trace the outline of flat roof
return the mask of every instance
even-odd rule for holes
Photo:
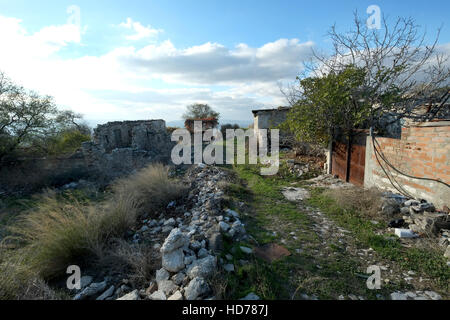
[[[286,111],[292,108],[290,107],[285,107],[281,106],[277,108],[268,109],[264,109],[252,110],[252,113],[255,115],[260,112],[265,112],[282,111]]]

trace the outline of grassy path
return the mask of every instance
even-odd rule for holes
[[[252,291],[267,299],[388,299],[390,293],[399,290],[415,289],[403,280],[401,272],[407,270],[411,265],[403,265],[397,261],[393,266],[390,257],[379,253],[377,249],[395,250],[396,246],[360,230],[372,229],[373,225],[368,221],[361,221],[355,218],[338,218],[332,214],[340,211],[321,195],[320,190],[311,188],[312,198],[306,203],[295,203],[287,201],[281,193],[281,187],[308,187],[308,183],[288,176],[281,178],[277,176],[260,176],[258,166],[239,165],[233,168],[238,178],[235,182],[227,187],[227,194],[235,201],[231,203],[241,203],[240,207],[233,208],[242,213],[247,232],[256,240],[248,246],[260,245],[273,242],[286,247],[292,254],[270,264],[257,258],[244,265],[240,264],[243,255],[235,248],[228,248],[235,258],[236,273],[229,276],[225,290],[224,298],[238,298]],[[381,290],[369,290],[366,285],[368,276],[367,267],[372,264],[381,265],[389,276],[383,277],[384,281]],[[448,274],[434,274],[438,281],[446,281]],[[398,279],[389,274],[401,273]],[[362,241],[361,234],[365,235],[367,241]]]

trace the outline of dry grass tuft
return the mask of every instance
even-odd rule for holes
[[[337,205],[346,209],[352,210],[364,216],[374,218],[384,218],[380,213],[380,209],[382,201],[381,194],[379,190],[375,188],[366,189],[356,186],[352,186],[354,187],[331,189],[324,192],[326,195],[331,197],[336,201]]]
[[[168,177],[168,167],[161,164],[154,164],[137,172],[133,175],[119,180],[112,187],[114,194],[123,197],[131,196],[136,203],[139,209],[139,214],[146,213],[155,213],[155,211],[162,209],[171,201],[177,199],[187,192],[187,188],[177,181],[171,180]]]
[[[126,273],[126,278],[130,280],[135,288],[148,285],[156,270],[161,269],[161,260],[158,252],[148,245],[142,244],[131,244],[121,239],[115,239],[114,244],[97,263],[102,268],[106,268],[118,273]]]
[[[24,255],[16,254],[13,256],[6,256],[6,254],[3,250],[0,254],[0,300],[15,300],[19,299],[24,300],[53,300],[60,299],[62,296],[54,291],[30,268],[24,260]]]
[[[166,206],[171,201],[181,196],[186,189],[179,183],[168,178],[168,167],[158,164],[148,167],[129,177],[118,180],[114,185],[112,196],[102,203],[81,203],[74,198],[63,199],[54,192],[47,192],[41,195],[35,208],[30,212],[22,216],[18,222],[9,228],[12,235],[5,238],[0,246],[6,248],[8,244],[15,241],[19,248],[15,250],[16,255],[20,253],[21,259],[14,259],[5,255],[2,261],[0,276],[0,288],[8,287],[9,296],[16,296],[25,295],[28,291],[18,290],[27,283],[37,283],[33,280],[38,276],[44,279],[52,279],[64,275],[68,266],[74,264],[79,265],[99,259],[108,250],[113,239],[122,238],[127,231],[136,224],[137,219],[140,214],[153,212]],[[118,254],[133,268],[138,280],[146,278],[153,262],[149,253],[142,249],[134,251],[122,243]],[[13,282],[17,279],[20,287],[14,287]],[[17,294],[12,294],[16,288]]]

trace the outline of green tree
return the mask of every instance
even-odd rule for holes
[[[296,83],[284,92],[291,105],[292,109],[284,126],[293,132],[301,141],[318,142],[325,142],[331,137],[342,132],[350,139],[356,128],[361,127],[377,129],[381,119],[387,116],[391,117],[393,122],[402,119],[411,119],[417,121],[429,120],[438,115],[449,96],[450,69],[447,63],[449,56],[437,50],[436,46],[439,36],[439,30],[434,41],[430,43],[425,42],[426,37],[412,19],[398,18],[392,25],[383,17],[381,30],[369,29],[364,21],[355,14],[354,25],[351,31],[342,33],[337,31],[336,25],[332,27],[329,33],[333,48],[331,54],[320,54],[314,51],[312,60],[304,62],[305,68],[303,74],[297,77]],[[420,112],[424,105],[429,106],[426,114]]]
[[[331,135],[338,131],[342,132],[349,136],[353,128],[363,124],[370,114],[371,110],[369,103],[361,103],[365,98],[366,93],[363,89],[365,73],[363,68],[349,65],[339,73],[331,72],[322,77],[311,77],[300,80],[299,85],[302,91],[302,96],[294,105],[289,113],[286,122],[281,126],[294,133],[297,139],[304,142],[317,143],[325,144]],[[352,103],[356,100],[360,100],[360,103]]]
[[[219,113],[215,111],[207,104],[204,104],[197,103],[187,106],[187,110],[185,114],[183,114],[183,119],[187,120],[190,119],[199,119],[214,118],[218,120],[220,115]]]
[[[14,156],[19,148],[30,150],[34,152],[46,152],[49,139],[56,136],[65,131],[75,128],[83,134],[87,135],[87,130],[86,126],[80,125],[76,122],[81,116],[69,111],[60,112],[57,108],[52,97],[39,95],[38,93],[28,90],[12,82],[4,73],[0,72],[0,161],[7,157]]]

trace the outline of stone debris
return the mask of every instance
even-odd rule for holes
[[[225,264],[223,267],[225,271],[230,272],[234,272],[234,265],[232,264]]]
[[[96,300],[104,300],[109,297],[110,297],[114,294],[115,286],[113,285],[111,286],[104,292],[98,297],[97,296]]]
[[[409,229],[405,229],[395,228],[395,234],[400,238],[415,238],[419,236],[411,230]]]
[[[260,297],[254,293],[252,292],[248,294],[244,297],[239,300],[260,300]]]
[[[140,300],[139,295],[139,293],[137,289],[133,291],[115,300]]]
[[[208,284],[207,283],[204,278],[198,277],[196,277],[190,281],[188,286],[185,289],[185,296],[186,300],[195,300],[202,295],[208,293],[210,289]]]
[[[426,292],[421,291],[411,292],[412,291],[405,292],[401,292],[397,291],[390,294],[391,301],[392,300],[441,300],[442,298],[440,295],[433,291],[424,291]]]
[[[244,246],[240,246],[241,251],[247,254],[252,254],[253,252],[254,251],[250,248]]]
[[[159,291],[159,290],[154,292],[149,296],[150,300],[167,300],[165,293],[163,291]]]
[[[92,283],[75,296],[73,300],[81,300],[86,299],[99,293],[104,291],[106,288],[107,284],[106,280],[102,282],[96,283]]]
[[[282,189],[282,193],[287,200],[292,201],[302,201],[308,199],[310,196],[309,191],[303,188],[285,187]]]

